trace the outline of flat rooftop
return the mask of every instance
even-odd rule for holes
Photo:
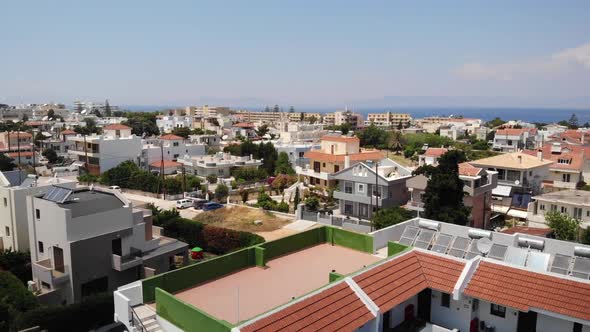
[[[67,201],[63,203],[57,203],[60,207],[71,210],[71,214],[73,218],[81,216],[95,214],[120,208],[126,205],[112,193],[102,191],[85,189],[78,189],[69,196]]]
[[[317,289],[329,283],[329,273],[333,270],[340,274],[348,274],[359,270],[380,260],[380,257],[343,247],[326,244],[320,244],[268,261],[266,268],[252,267],[174,294],[177,298],[194,306],[219,319],[227,321],[233,324],[252,318]]]

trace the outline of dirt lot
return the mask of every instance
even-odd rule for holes
[[[268,232],[276,230],[291,222],[292,220],[276,216],[271,213],[266,212],[256,209],[229,205],[221,209],[201,213],[192,219],[200,222],[217,226],[241,231],[256,232]],[[261,220],[263,224],[259,225],[253,224],[255,220]]]

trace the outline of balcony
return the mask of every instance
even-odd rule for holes
[[[307,177],[312,177],[324,180],[329,180],[329,173],[325,172],[316,172],[312,169],[300,167],[296,167],[296,172],[298,175],[309,176]]]
[[[32,263],[32,268],[33,276],[37,278],[41,282],[48,284],[51,288],[55,288],[59,284],[69,281],[68,266],[64,266],[64,272],[59,271],[54,268],[50,258]]]
[[[138,256],[132,255],[127,255],[123,256],[112,254],[112,268],[117,271],[122,272],[120,271],[125,271],[134,267],[141,265],[143,262],[143,258]]]

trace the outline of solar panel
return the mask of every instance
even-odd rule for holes
[[[398,242],[405,245],[410,246],[412,245],[418,234],[419,230],[417,227],[411,226],[407,226],[402,234],[401,238]]]
[[[478,255],[483,256],[481,252],[478,250],[477,245],[479,239],[475,239],[471,242],[467,255],[464,257],[467,259],[471,259]]]
[[[528,251],[526,250],[514,247],[507,247],[507,252],[505,257],[505,261],[512,264],[517,265],[524,266],[526,262],[527,254],[528,256]]]
[[[414,246],[419,248],[428,249],[436,233],[436,232],[432,230],[422,229],[419,234],[414,244]]]
[[[590,274],[590,259],[588,258],[580,257],[576,257],[572,270],[572,276],[579,278],[588,279]]]
[[[551,272],[559,273],[560,274],[567,275],[570,267],[570,263],[572,258],[573,257],[559,254],[555,254],[552,265],[550,269]]]
[[[450,245],[453,238],[451,235],[440,233],[437,237],[434,244],[431,249],[433,251],[441,253],[445,253]]]
[[[532,269],[532,270],[541,271],[547,271],[550,259],[550,254],[541,252],[531,251],[528,256],[526,263],[526,266]]]
[[[505,257],[507,249],[507,246],[494,243],[492,246],[488,255],[488,257],[503,261]]]
[[[461,258],[464,256],[466,250],[469,245],[470,240],[468,238],[460,237],[455,237],[453,243],[449,252],[450,255]]]
[[[72,194],[73,191],[71,189],[54,186],[52,186],[43,197],[43,199],[44,199],[59,203],[64,203],[68,197]]]

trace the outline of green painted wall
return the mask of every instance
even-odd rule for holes
[[[315,228],[283,238],[261,244],[258,246],[265,248],[265,258],[267,261],[280,256],[326,242],[325,232],[323,228]]]
[[[336,272],[330,272],[329,275],[329,281],[330,283],[335,281],[339,280],[344,277],[343,275]]]
[[[407,249],[408,247],[404,245],[397,243],[389,241],[388,242],[388,257],[391,256],[395,255]]]
[[[146,279],[142,280],[144,303],[154,302],[155,297],[155,288],[158,287],[168,292],[173,293],[225,275],[255,265],[255,258],[254,247],[249,247],[238,251],[199,263],[168,272]]]
[[[156,311],[158,315],[167,320],[181,329],[187,332],[230,332],[233,326],[229,323],[222,320],[218,320],[203,312],[197,308],[178,299],[171,294],[159,288],[155,288],[156,306]]]
[[[254,248],[255,252],[255,260],[256,266],[263,267],[265,267],[266,266],[265,249],[261,247],[256,247]]]
[[[326,227],[326,231],[327,242],[337,245],[372,254],[373,252],[373,239],[370,235],[358,233],[350,231],[337,228],[330,227]]]

